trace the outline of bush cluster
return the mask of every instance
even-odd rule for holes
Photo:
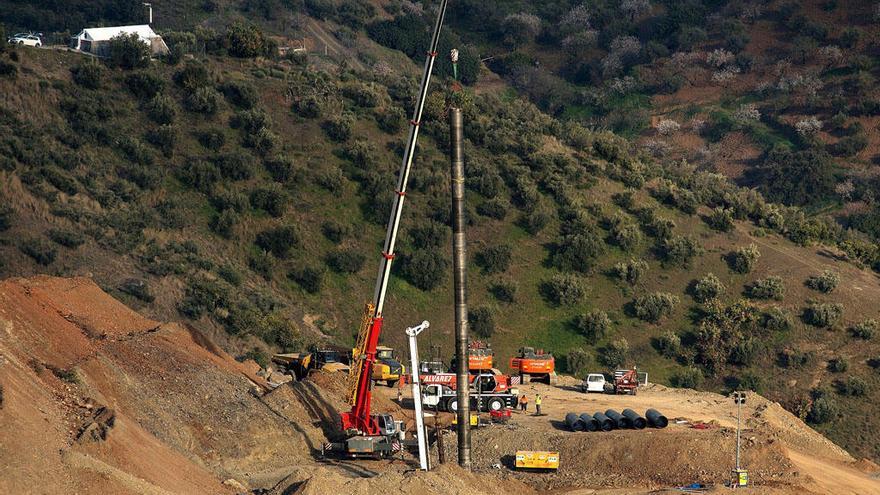
[[[880,323],[874,319],[869,319],[852,326],[850,330],[853,336],[864,340],[868,340],[872,339],[880,328]]]
[[[366,260],[366,256],[359,250],[355,248],[341,248],[328,253],[326,260],[327,265],[333,270],[339,273],[355,273],[361,270]]]
[[[691,237],[687,236],[674,236],[664,240],[660,244],[659,249],[664,265],[681,267],[686,268],[690,266],[694,258],[700,255],[704,252],[698,241]]]
[[[589,343],[594,344],[607,336],[611,326],[611,321],[606,312],[599,310],[593,310],[592,312],[577,315],[573,321],[573,326],[578,332],[586,337]]]
[[[312,294],[316,294],[320,292],[323,283],[324,275],[324,270],[317,266],[304,265],[291,270],[288,276],[292,280],[306,291]]]
[[[844,309],[843,305],[839,303],[814,303],[807,307],[804,312],[804,319],[806,323],[821,328],[832,328],[837,324],[843,315]]]
[[[510,245],[506,244],[493,244],[478,252],[475,259],[476,263],[481,267],[486,274],[496,274],[505,272],[509,268],[512,257],[512,249]]]
[[[771,276],[764,279],[756,280],[746,287],[745,293],[749,297],[755,299],[769,300],[770,299],[780,301],[784,298],[785,290],[784,282],[782,278],[777,276]]]
[[[426,291],[432,290],[441,284],[446,279],[446,275],[448,271],[449,261],[439,250],[433,248],[429,249],[417,249],[411,254],[404,257],[401,264],[401,273],[406,280],[419,289]]]
[[[645,275],[648,270],[648,263],[642,260],[630,259],[629,261],[616,263],[611,271],[612,275],[632,286],[636,285]]]
[[[490,308],[485,306],[481,306],[468,311],[468,319],[469,329],[474,332],[474,334],[481,338],[489,338],[494,334],[495,326],[494,316]]]
[[[542,291],[546,299],[553,304],[565,306],[577,304],[582,301],[586,294],[586,288],[583,282],[578,276],[567,274],[558,274],[542,284]]]
[[[255,244],[261,248],[271,253],[280,259],[284,259],[288,257],[291,250],[300,246],[301,240],[300,236],[295,227],[287,225],[270,228],[257,233]]]
[[[673,374],[670,381],[673,386],[680,388],[684,388],[697,389],[701,384],[704,377],[702,372],[699,368],[693,367],[687,367]]]
[[[496,299],[503,302],[510,303],[515,303],[518,286],[513,280],[498,280],[489,287],[489,290]]]
[[[633,307],[635,316],[642,320],[654,323],[658,322],[662,319],[670,316],[681,300],[676,296],[668,293],[658,292],[638,297],[633,302]]]
[[[840,277],[838,273],[830,270],[825,270],[819,275],[815,275],[808,278],[805,284],[810,288],[827,294],[833,292],[840,283]]]
[[[629,345],[626,339],[622,337],[611,342],[600,350],[602,363],[612,369],[616,369],[621,367],[625,364],[629,350]]]
[[[693,286],[693,298],[699,303],[705,303],[718,298],[722,295],[726,288],[725,287],[718,277],[711,273],[709,273],[704,277],[696,281]]]
[[[744,274],[749,273],[754,267],[760,256],[760,252],[755,244],[751,244],[748,246],[739,248],[735,251],[728,254],[727,261],[729,267],[733,272]]]

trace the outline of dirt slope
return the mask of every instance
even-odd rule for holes
[[[0,283],[0,383],[3,387],[3,404],[0,410],[0,489],[6,493],[28,493],[38,485],[40,493],[228,493],[221,480],[264,465],[269,458],[278,463],[295,461],[308,453],[296,432],[250,393],[259,380],[224,352],[193,331],[176,324],[162,325],[144,318],[106,295],[91,280],[38,277],[31,279],[11,279]]]

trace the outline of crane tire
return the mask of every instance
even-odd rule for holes
[[[487,407],[489,411],[501,411],[504,407],[504,403],[501,399],[497,398],[493,398],[488,401]]]

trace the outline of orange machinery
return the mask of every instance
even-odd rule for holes
[[[549,384],[555,381],[555,360],[551,353],[545,353],[542,349],[536,350],[531,347],[524,347],[519,349],[518,353],[518,357],[511,358],[509,365],[513,374],[517,374],[521,377],[522,383],[528,383],[532,380],[545,382]]]

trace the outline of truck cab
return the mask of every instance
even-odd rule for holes
[[[393,348],[382,346],[377,346],[376,359],[373,366],[372,377],[372,381],[384,381],[388,387],[392,387],[397,383],[405,372],[405,368],[395,356]]]
[[[604,375],[599,373],[589,373],[581,385],[582,391],[586,393],[595,392],[600,393],[604,393],[606,388],[606,380]]]

